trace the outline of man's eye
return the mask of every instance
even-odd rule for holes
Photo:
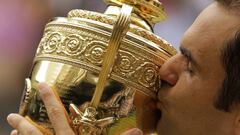
[[[189,61],[187,63],[186,71],[192,75],[193,73],[192,63]]]
[[[185,71],[191,75],[193,75],[194,71],[193,72],[193,67],[192,62],[188,56],[183,53],[181,53],[184,58],[185,64]]]

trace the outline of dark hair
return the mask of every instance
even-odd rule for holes
[[[222,51],[222,57],[221,57],[225,71],[225,75],[226,75],[224,80],[216,102],[215,105],[218,109],[228,112],[232,110],[230,109],[235,105],[239,104],[240,102],[240,31],[235,34],[234,38],[230,39]]]
[[[228,9],[232,9],[235,10],[240,9],[240,0],[214,0],[220,3],[224,6],[228,8]]]
[[[222,87],[220,91],[216,102],[215,103],[216,108],[227,112],[231,111],[232,107],[240,103],[240,31],[238,31],[233,38],[228,41],[225,48],[223,49],[222,54],[222,60],[225,71],[225,78],[223,82]],[[236,11],[236,13],[239,13],[240,7],[240,0],[214,0],[220,3],[228,9],[231,10]]]

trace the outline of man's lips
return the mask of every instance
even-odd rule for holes
[[[157,97],[157,108],[161,110],[166,108],[167,102],[167,98],[168,100],[167,96],[168,98],[167,94],[171,87],[170,85],[165,85],[167,84],[163,85],[159,91],[158,90]]]
[[[157,102],[156,105],[159,110],[162,110],[163,108],[164,103],[163,100],[162,96],[162,92],[158,92],[157,96],[158,96]]]
[[[157,108],[162,111],[164,109],[166,109],[167,101],[167,99],[165,94],[167,94],[163,91],[159,91],[161,92],[158,92],[158,96],[156,104]]]
[[[165,107],[164,106],[162,101],[158,101],[157,103],[157,107],[160,111],[161,110]]]

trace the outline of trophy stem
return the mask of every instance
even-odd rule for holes
[[[119,15],[115,25],[114,26],[112,34],[109,41],[107,51],[105,54],[104,61],[103,59],[102,69],[99,75],[99,79],[90,105],[93,107],[97,108],[98,105],[102,96],[103,91],[108,77],[109,76],[117,54],[121,41],[125,35],[129,27],[130,22],[131,18],[132,7],[124,4],[122,7],[120,15]]]

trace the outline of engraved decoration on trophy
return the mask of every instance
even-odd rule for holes
[[[26,85],[19,111],[20,114],[30,119],[39,126],[54,132],[47,115],[45,107],[37,91],[38,83],[45,82],[57,92],[70,116],[72,121],[71,124],[76,134],[87,135],[118,135],[131,128],[138,127],[146,134],[154,134],[157,120],[159,116],[157,109],[151,106],[155,102],[157,91],[159,90],[161,83],[158,71],[162,64],[168,59],[176,54],[176,50],[166,41],[153,33],[153,28],[155,24],[165,19],[166,16],[161,3],[157,0],[104,0],[109,5],[104,14],[91,11],[76,9],[69,12],[67,17],[59,17],[55,18],[46,25],[43,36],[39,44],[35,57],[32,70],[30,76],[26,80]]]

